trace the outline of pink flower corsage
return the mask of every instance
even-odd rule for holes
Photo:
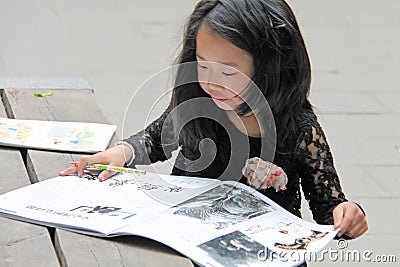
[[[280,190],[287,190],[286,186],[288,179],[286,174],[282,168],[270,162],[261,159],[256,157],[246,160],[246,164],[242,171],[243,175],[248,179],[249,186],[250,185],[257,189],[264,189],[273,187],[277,192]]]

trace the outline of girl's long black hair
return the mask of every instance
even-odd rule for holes
[[[311,69],[308,53],[296,19],[289,5],[284,0],[202,0],[197,3],[186,25],[181,54],[177,58],[177,64],[196,62],[196,36],[201,24],[205,23],[212,31],[253,56],[255,73],[253,80],[267,100],[274,116],[276,128],[277,144],[283,145],[287,137],[295,132],[295,117],[303,109],[312,109],[308,98],[311,80]],[[197,71],[186,67],[179,67],[176,78],[176,84],[181,85],[174,88],[172,99],[172,106],[175,107],[187,100],[199,97],[208,97],[198,83],[183,84],[186,79],[196,80]],[[205,119],[198,119],[187,123],[179,134],[180,141],[192,147],[196,147],[201,139],[215,136],[215,122]],[[248,113],[248,106],[244,104],[239,109],[238,114],[242,115]],[[195,116],[198,107],[194,107],[190,111]],[[177,122],[180,119],[178,113]]]

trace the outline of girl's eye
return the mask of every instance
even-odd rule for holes
[[[222,72],[223,75],[228,77],[233,76],[237,74],[237,72],[231,73]]]
[[[199,64],[198,63],[198,67],[202,68],[203,69],[207,69],[207,66],[206,66]]]

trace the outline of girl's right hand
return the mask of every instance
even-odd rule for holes
[[[77,172],[78,176],[82,176],[87,165],[96,163],[109,165],[116,166],[123,166],[128,158],[126,154],[128,149],[123,145],[117,145],[106,150],[93,155],[87,156],[83,156],[80,158],[78,166],[73,166],[68,168],[64,170],[59,173],[60,176],[65,176]],[[116,174],[116,172],[105,170],[100,173],[98,177],[98,181],[103,181]]]

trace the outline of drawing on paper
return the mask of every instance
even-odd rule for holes
[[[265,266],[265,262],[261,261],[259,257],[260,252],[264,252],[266,247],[244,234],[239,231],[235,231],[230,233],[211,240],[198,246],[201,250],[202,249],[208,253],[208,255],[218,262],[226,266]],[[267,255],[267,257],[271,257],[273,255]]]
[[[26,120],[9,119],[0,117],[0,143],[5,145],[62,150],[75,151],[103,151],[107,146],[116,129],[116,125],[111,125],[91,123],[70,122],[50,121]]]
[[[201,220],[202,223],[211,224],[217,229],[222,229],[241,222],[245,220],[259,216],[270,212],[274,210],[269,204],[254,196],[247,191],[230,185],[221,185],[184,202],[176,206],[177,210],[173,214],[186,216]]]
[[[308,236],[296,238],[293,243],[289,244],[277,243],[274,244],[274,246],[282,249],[291,250],[306,250],[308,245],[313,242],[321,239],[329,233],[330,232],[321,232],[313,230],[312,229],[312,234],[308,235]]]
[[[71,128],[55,126],[51,127],[48,133],[48,137],[52,140],[54,145],[65,145],[70,146],[81,149],[86,149],[90,148],[93,143],[92,137],[96,134],[90,128],[86,126],[81,128]]]
[[[167,192],[174,193],[179,192],[183,190],[183,188],[175,185],[168,186],[152,184],[153,183],[140,183],[142,184],[138,185],[138,189],[143,190],[149,191],[151,190],[160,189]]]
[[[125,178],[121,179],[117,177],[114,177],[109,184],[109,186],[113,187],[117,187],[126,185],[133,184],[137,185],[138,190],[150,191],[155,190],[159,190],[172,193],[181,192],[184,188],[179,186],[173,185],[163,185],[147,182],[139,182],[134,178]]]
[[[26,142],[31,135],[32,131],[32,128],[28,125],[23,124],[25,123],[18,123],[14,125],[4,124],[5,123],[0,123],[0,138],[1,142],[17,142],[23,144]]]
[[[68,146],[81,149],[89,149],[93,143],[92,139],[95,134],[93,130],[86,126],[81,128],[53,126],[48,130],[47,135],[48,140],[51,140],[52,145],[64,146]],[[20,122],[13,125],[8,124],[0,123],[0,138],[2,142],[6,143],[10,143],[25,144],[33,134],[33,129],[29,123]],[[39,125],[43,130],[48,126],[44,125]]]
[[[277,228],[278,228],[280,233],[287,235],[287,234],[295,232],[299,232],[303,227],[299,224],[295,222],[290,220],[287,218],[283,218],[283,220],[278,222],[277,224]]]
[[[118,217],[122,219],[126,219],[136,215],[135,213],[127,212],[122,210],[121,208],[108,206],[103,206],[97,205],[99,206],[81,206],[71,209],[70,211],[85,213],[90,214],[94,214],[105,215],[113,217]]]

